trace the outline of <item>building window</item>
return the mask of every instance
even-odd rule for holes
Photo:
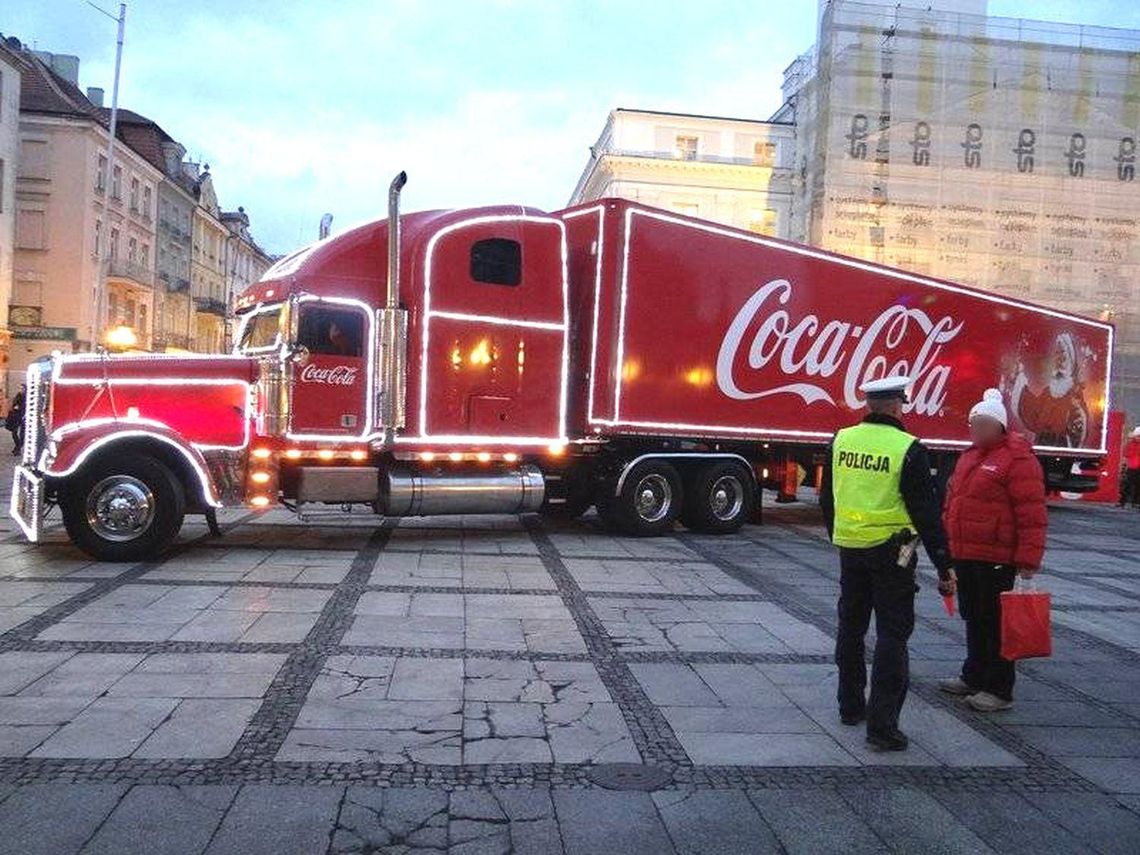
[[[142,217],[147,221],[150,221],[152,214],[152,189],[148,186],[143,189]]]
[[[122,172],[121,167],[115,166],[112,173],[111,197],[116,200],[121,200],[122,196],[121,186]]]
[[[698,148],[699,142],[697,136],[682,135],[678,135],[675,140],[675,155],[678,159],[687,160],[697,160],[698,156]]]
[[[4,160],[0,158],[0,213],[3,212],[4,188],[5,166]]]
[[[136,178],[132,176],[130,183],[130,187],[129,204],[131,212],[135,213],[139,213],[140,181]]]
[[[99,194],[104,194],[106,187],[107,159],[105,155],[99,155],[95,187],[95,191]]]
[[[516,286],[521,282],[521,244],[515,240],[497,238],[478,241],[472,245],[470,256],[470,275],[473,280],[483,283]]]
[[[750,221],[748,226],[749,230],[755,233],[768,236],[775,236],[777,223],[777,212],[772,209],[765,209],[751,211]]]
[[[17,211],[16,228],[16,248],[34,250],[41,250],[46,248],[45,217],[43,210],[22,209]]]
[[[101,257],[102,245],[102,225],[101,220],[96,220],[94,226],[94,249],[93,253],[96,258]]]
[[[776,159],[777,147],[775,143],[767,142],[755,142],[753,149],[753,158],[754,164],[758,166],[771,167],[775,165]]]
[[[111,260],[116,260],[118,257],[119,241],[119,230],[115,228],[112,228],[110,234],[110,249],[109,256]]]
[[[141,246],[139,261],[144,268],[149,268],[150,252],[149,244],[143,243]]]
[[[128,256],[127,254],[128,262],[133,265],[137,263],[138,244],[136,238],[130,237],[128,241]]]

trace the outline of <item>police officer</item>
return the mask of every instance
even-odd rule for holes
[[[868,745],[879,751],[903,751],[909,743],[897,724],[909,685],[908,641],[914,626],[916,548],[919,537],[939,574],[939,591],[953,592],[955,580],[926,449],[904,427],[901,418],[909,379],[900,376],[866,382],[860,387],[870,411],[861,423],[836,433],[824,471],[820,500],[831,541],[840,548],[841,571],[836,660],[839,669],[838,702],[842,722],[850,726],[866,721]],[[873,657],[870,696],[866,698],[865,634],[874,611],[877,640]]]

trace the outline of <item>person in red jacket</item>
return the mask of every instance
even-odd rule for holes
[[[1140,508],[1140,426],[1134,428],[1124,450],[1126,470],[1122,485],[1119,505],[1123,508],[1130,502],[1133,508]]]
[[[991,388],[970,412],[969,423],[972,445],[960,458],[950,480],[942,514],[957,575],[959,608],[966,625],[967,655],[959,678],[940,681],[940,690],[963,697],[971,707],[984,713],[1010,709],[1015,678],[1014,663],[1000,656],[1000,594],[1013,588],[1015,576],[1030,577],[1039,569],[1045,546],[1047,519],[1043,471],[1028,442],[1019,435],[1007,432],[1007,415],[1000,391]]]

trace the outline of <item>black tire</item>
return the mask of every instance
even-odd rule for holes
[[[704,465],[697,469],[687,487],[681,519],[686,527],[697,532],[724,534],[737,531],[754,515],[757,495],[753,477],[747,466],[736,460],[718,460]]]
[[[107,455],[82,469],[65,484],[60,495],[60,504],[65,527],[72,541],[82,550],[98,560],[113,562],[133,562],[155,558],[170,548],[181,527],[185,511],[185,495],[182,485],[167,466],[150,456],[125,453],[112,457]],[[117,519],[119,534],[113,534],[114,522],[100,523],[97,508],[100,499],[110,500],[116,497],[128,502],[141,495],[145,498],[137,504],[149,510],[126,522],[121,513]]]
[[[636,465],[627,472],[619,493],[599,504],[599,511],[605,520],[623,533],[635,536],[657,536],[670,532],[681,512],[683,501],[683,487],[682,480],[676,469],[667,461],[650,459]]]

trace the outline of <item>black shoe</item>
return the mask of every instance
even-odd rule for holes
[[[865,713],[849,714],[840,713],[840,717],[842,724],[849,726],[854,726],[860,724],[865,721]]]
[[[878,734],[868,733],[866,739],[867,744],[873,749],[877,751],[903,751],[907,749],[909,744],[908,737],[898,729],[893,730],[895,731],[883,734]]]

